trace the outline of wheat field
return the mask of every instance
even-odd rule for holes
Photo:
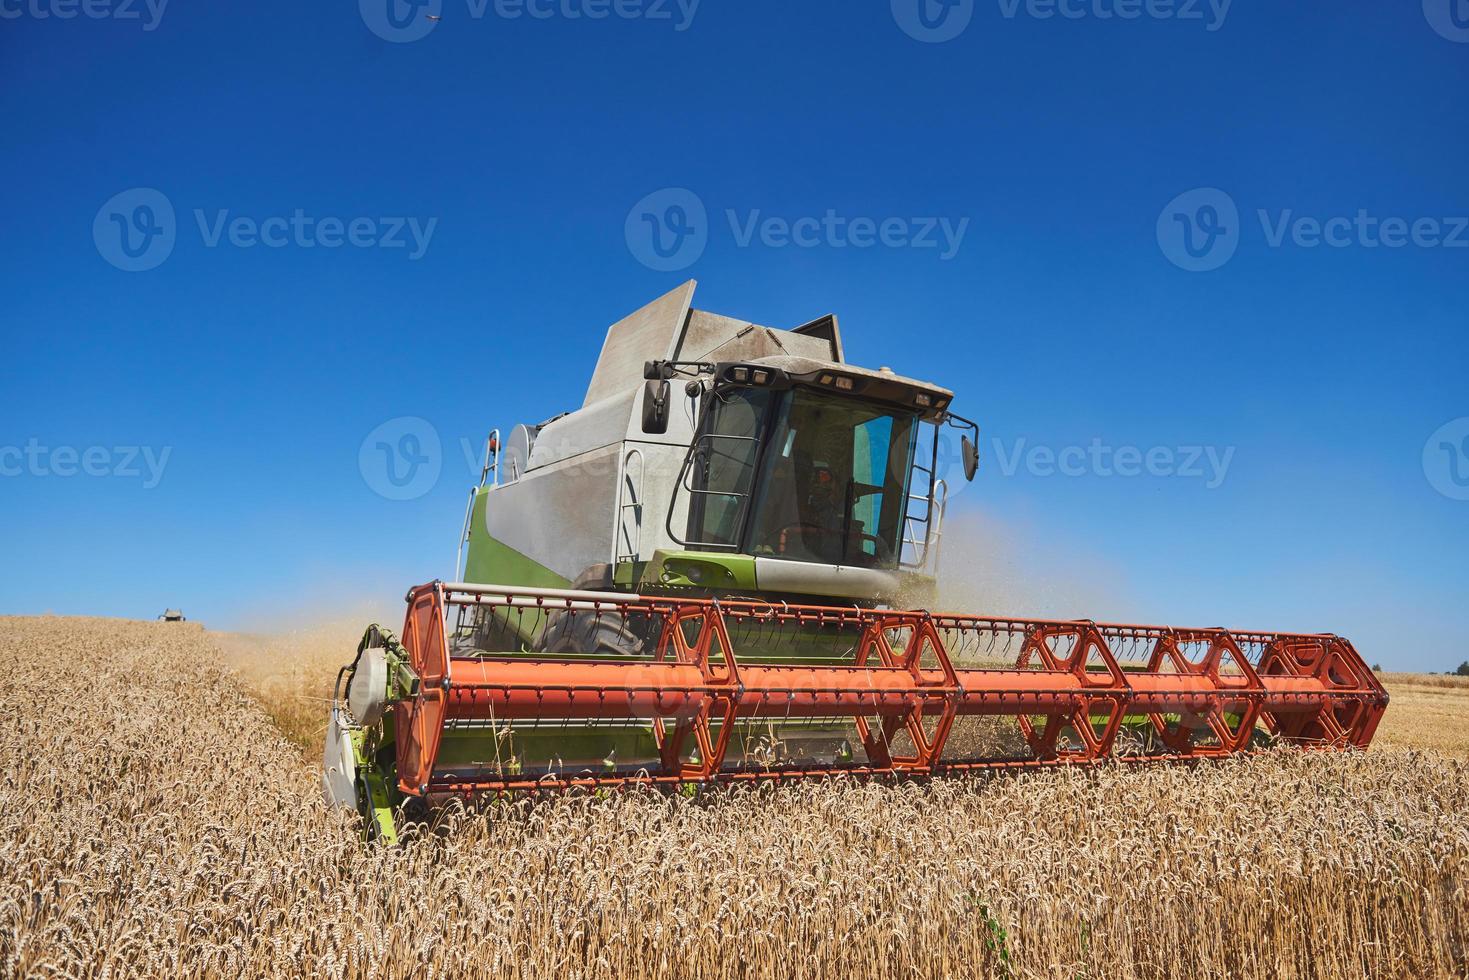
[[[1418,748],[1430,748],[1460,756],[1469,756],[1469,678],[1456,676],[1388,673],[1381,676],[1392,697],[1391,706],[1380,727],[1374,744]]]
[[[1388,678],[1396,696],[1378,746],[1364,755],[1279,754],[1194,767],[1076,769],[899,786],[840,783],[710,793],[691,799],[638,792],[519,802],[451,816],[440,830],[393,849],[360,845],[349,818],[318,803],[314,752],[332,674],[351,648],[354,629],[329,627],[284,638],[217,637],[196,626],[95,619],[0,618],[0,842],[0,972],[7,976],[225,976],[638,978],[1121,977],[1452,977],[1469,971],[1469,766],[1464,712],[1449,705],[1449,735],[1403,708],[1414,697],[1469,698],[1454,688]]]

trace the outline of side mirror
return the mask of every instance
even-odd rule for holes
[[[642,412],[642,431],[646,434],[664,434],[668,429],[670,397],[670,383],[666,380],[648,380],[645,385]]]
[[[961,437],[961,448],[963,471],[967,481],[972,481],[976,475],[979,461],[976,443],[967,435]]]

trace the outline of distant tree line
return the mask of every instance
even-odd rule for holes
[[[1453,673],[1456,676],[1465,677],[1469,677],[1469,660],[1461,663]],[[1380,673],[1384,671],[1380,663],[1374,663],[1371,668],[1374,673]]]

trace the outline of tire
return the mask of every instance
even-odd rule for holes
[[[560,611],[550,613],[536,645],[536,651],[549,653],[594,655],[604,657],[641,657],[646,655],[650,647],[646,637],[646,628],[640,629],[636,620],[646,620],[647,616],[634,616],[631,623],[622,614],[614,612]]]

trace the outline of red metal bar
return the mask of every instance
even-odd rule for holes
[[[1194,759],[1247,751],[1258,722],[1284,741],[1319,748],[1366,748],[1388,701],[1385,691],[1348,641],[1336,636],[1176,629],[1155,626],[987,618],[947,614],[689,599],[600,596],[595,601],[527,592],[492,596],[436,583],[411,591],[403,639],[421,681],[418,696],[396,706],[399,788],[411,795],[639,782],[732,781],[842,774],[925,774],[1115,758],[1114,746],[1126,718],[1146,717],[1164,751],[1145,758]],[[540,777],[435,775],[434,768],[442,728],[448,723],[520,720],[650,722],[661,750],[659,771]],[[444,610],[451,603],[581,609],[662,619],[655,651],[646,660],[500,657],[449,657]],[[853,718],[867,759],[865,764],[754,770],[725,768],[724,757],[738,719]],[[797,666],[742,662],[731,640],[730,624],[860,630],[850,664]],[[956,760],[943,758],[944,746],[957,717],[1011,715],[1033,754],[1026,760]],[[1014,643],[1020,651],[1009,667],[957,666],[944,636]],[[1147,658],[1125,670],[1114,647],[1147,647]],[[899,730],[908,734],[913,752],[898,756],[889,750]],[[692,738],[698,761],[683,758]]]

